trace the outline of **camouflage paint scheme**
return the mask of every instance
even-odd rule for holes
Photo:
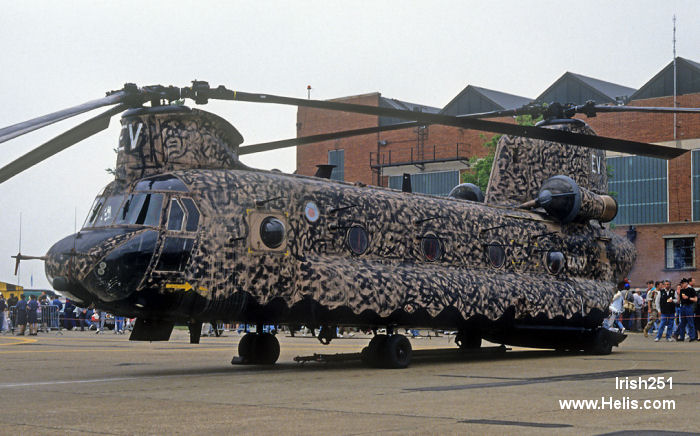
[[[608,194],[605,151],[535,139],[508,136],[504,134],[498,142],[491,174],[485,198],[486,204],[517,206],[536,197],[542,183],[547,179],[556,175],[565,175],[571,178],[581,187],[597,194]],[[594,131],[580,119],[556,120],[561,124],[545,125],[539,126],[577,133],[595,135]]]
[[[600,324],[616,283],[629,272],[635,257],[635,247],[595,221],[562,225],[538,212],[335,181],[247,168],[234,158],[242,138],[227,122],[206,112],[183,110],[170,113],[143,110],[124,115],[116,180],[105,189],[103,196],[126,192],[144,177],[167,173],[183,181],[189,192],[163,192],[166,196],[193,198],[200,214],[197,232],[165,231],[168,208],[163,206],[160,228],[82,229],[82,240],[99,231],[101,243],[94,245],[72,236],[57,244],[45,265],[49,279],[70,269],[73,280],[90,286],[74,287],[74,297],[119,313],[154,319],[211,321],[221,320],[319,325],[349,324],[370,326],[403,325],[457,328],[475,320],[488,324],[497,321],[565,325]],[[547,175],[543,169],[518,173],[509,193],[504,179],[515,174],[504,162],[514,143],[524,158],[532,147],[538,157],[552,152],[552,146],[538,141],[503,138],[489,192],[492,203],[506,203],[532,199]],[[156,247],[143,277],[133,289],[119,290],[121,283],[103,283],[104,290],[95,285],[100,261],[112,251],[141,235],[154,235],[158,231]],[[167,237],[192,240],[190,259],[182,271],[157,271],[161,249]],[[277,216],[285,225],[285,241],[277,250],[259,246],[259,219],[266,216]],[[368,232],[368,248],[358,256],[349,249],[348,231],[356,225]],[[590,153],[569,172],[583,187],[600,188],[600,181],[586,184],[584,164],[591,165]],[[421,247],[424,238],[437,237],[443,255],[429,261]],[[546,262],[549,251],[563,252],[565,264],[561,271],[551,273]],[[505,256],[503,266],[491,264],[489,245],[495,253],[502,247]],[[57,255],[71,243],[80,256]],[[316,222],[306,216],[312,202],[318,214]],[[558,162],[571,160],[568,155],[556,157]],[[567,165],[555,173],[567,173]]]

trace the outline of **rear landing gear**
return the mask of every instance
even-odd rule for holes
[[[459,346],[460,349],[465,350],[472,350],[480,348],[482,339],[479,334],[473,331],[469,330],[459,330],[455,338],[455,344]]]
[[[624,340],[624,335],[613,333],[604,328],[599,328],[596,334],[593,342],[586,350],[589,354],[598,355],[607,355],[611,354],[613,346]],[[621,340],[619,336],[623,337]]]
[[[404,336],[399,334],[387,335],[380,334],[374,336],[367,347],[362,350],[361,355],[362,361],[369,366],[381,368],[404,368],[408,366],[410,362],[412,353],[412,348],[408,339]]]
[[[279,357],[280,351],[280,346],[276,337],[269,333],[247,333],[240,341],[238,347],[238,356],[233,358],[232,364],[261,364],[270,365],[275,363]]]

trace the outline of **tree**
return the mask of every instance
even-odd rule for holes
[[[462,183],[472,183],[478,186],[484,192],[486,191],[494,159],[495,152],[497,144],[502,135],[498,134],[494,135],[489,139],[483,133],[480,136],[484,142],[483,145],[488,151],[486,157],[472,157],[469,161],[470,169],[461,175]],[[519,125],[528,126],[532,126],[543,118],[540,116],[534,120],[529,114],[516,117],[516,121]]]

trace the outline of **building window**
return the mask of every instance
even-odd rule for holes
[[[411,186],[413,192],[442,196],[447,196],[452,189],[460,183],[459,178],[459,171],[446,171],[442,172],[438,172],[414,174],[411,175]],[[403,176],[389,176],[389,187],[393,189],[402,190]]]
[[[668,221],[668,172],[667,161],[660,159],[640,156],[608,157],[607,164],[611,171],[611,176],[608,182],[608,188],[611,193],[615,193],[618,204],[618,214],[613,222],[618,225],[661,223]]]
[[[688,235],[686,236],[682,236],[664,237],[665,241],[665,268],[668,269],[680,270],[685,269],[695,269],[695,235]]]
[[[330,178],[334,180],[344,181],[344,150],[329,150],[328,155],[328,165],[335,165],[335,168],[332,169],[331,177]]]
[[[691,155],[692,165],[692,176],[691,180],[692,198],[692,217],[693,221],[700,221],[700,150],[693,150]]]

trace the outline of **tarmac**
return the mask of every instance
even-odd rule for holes
[[[509,351],[459,357],[456,353],[416,358],[407,370],[368,369],[358,361],[297,363],[293,358],[318,353],[358,353],[371,337],[362,335],[337,339],[326,347],[313,338],[278,335],[282,351],[278,363],[270,367],[230,365],[241,335],[226,331],[222,337],[203,337],[200,344],[189,344],[187,331],[175,330],[169,342],[147,343],[128,341],[128,335],[88,332],[39,333],[39,337],[0,335],[0,434],[94,434],[117,435],[142,434],[296,434],[300,435],[431,434],[656,434],[660,431],[691,432],[698,430],[697,409],[700,387],[700,343],[656,343],[634,332],[609,356],[598,356],[516,348]],[[410,339],[415,350],[455,347],[450,336]],[[560,403],[564,400],[598,400],[598,410],[565,410]],[[646,380],[646,388],[632,390],[630,381]],[[629,382],[617,390],[616,379]],[[668,410],[644,409],[656,405]]]

